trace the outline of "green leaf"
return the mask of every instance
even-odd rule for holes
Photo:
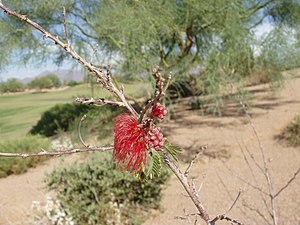
[[[161,155],[156,151],[155,151],[152,158],[153,159],[153,163],[151,172],[150,176],[157,177],[159,177],[161,173],[162,166],[161,159]]]
[[[166,139],[165,144],[163,147],[173,158],[176,161],[178,161],[177,154],[181,152],[182,151],[181,147],[175,144],[172,144],[167,140]]]

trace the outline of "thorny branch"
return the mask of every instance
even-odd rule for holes
[[[60,156],[64,155],[77,153],[81,152],[85,152],[96,151],[102,152],[110,150],[114,149],[113,148],[113,146],[100,146],[102,147],[94,146],[91,146],[83,148],[72,149],[61,151],[52,151],[54,152],[43,150],[39,152],[33,153],[0,153],[0,157],[17,157],[24,158],[40,156]]]

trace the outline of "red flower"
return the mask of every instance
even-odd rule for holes
[[[153,117],[156,117],[162,120],[162,118],[163,120],[167,112],[166,107],[159,103],[157,103],[151,108],[150,113]]]
[[[143,166],[146,165],[147,153],[146,146],[144,140],[146,133],[139,125],[135,118],[128,114],[122,114],[115,118],[114,133],[114,147],[113,158],[117,165],[123,169],[127,170],[131,172],[137,172],[143,169]]]

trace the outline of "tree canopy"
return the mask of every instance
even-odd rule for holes
[[[210,74],[208,84],[216,79],[223,79],[220,75],[220,69],[230,76],[236,74],[247,75],[253,66],[254,49],[252,45],[262,45],[255,40],[253,29],[267,20],[275,27],[287,27],[299,32],[300,4],[299,0],[217,0],[213,1],[195,0],[151,0],[147,1],[139,0],[52,0],[46,1],[30,0],[26,1],[12,0],[2,2],[15,10],[26,15],[52,31],[63,39],[63,24],[62,7],[65,6],[67,11],[68,30],[72,47],[87,57],[91,56],[93,47],[98,46],[97,63],[110,62],[117,66],[122,73],[131,74],[140,74],[151,70],[154,65],[159,65],[168,70],[172,70],[180,74],[205,68],[206,73]],[[0,66],[6,64],[19,53],[25,63],[30,59],[46,60],[50,52],[55,56],[54,60],[58,63],[62,63],[66,55],[63,51],[50,49],[48,41],[43,43],[41,35],[25,24],[12,18],[0,13],[0,43],[5,43],[1,49],[1,59]]]

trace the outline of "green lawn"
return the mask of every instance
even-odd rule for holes
[[[17,138],[24,136],[39,119],[42,113],[56,104],[61,103],[72,102],[77,97],[91,97],[91,89],[88,84],[83,84],[60,91],[39,93],[41,92],[33,93],[27,93],[12,95],[6,95],[0,96],[0,141]],[[125,94],[129,96],[139,96],[144,95],[150,88],[150,84],[144,83],[135,83],[133,84],[125,84]],[[95,85],[94,97],[107,97],[111,95],[110,93]]]

